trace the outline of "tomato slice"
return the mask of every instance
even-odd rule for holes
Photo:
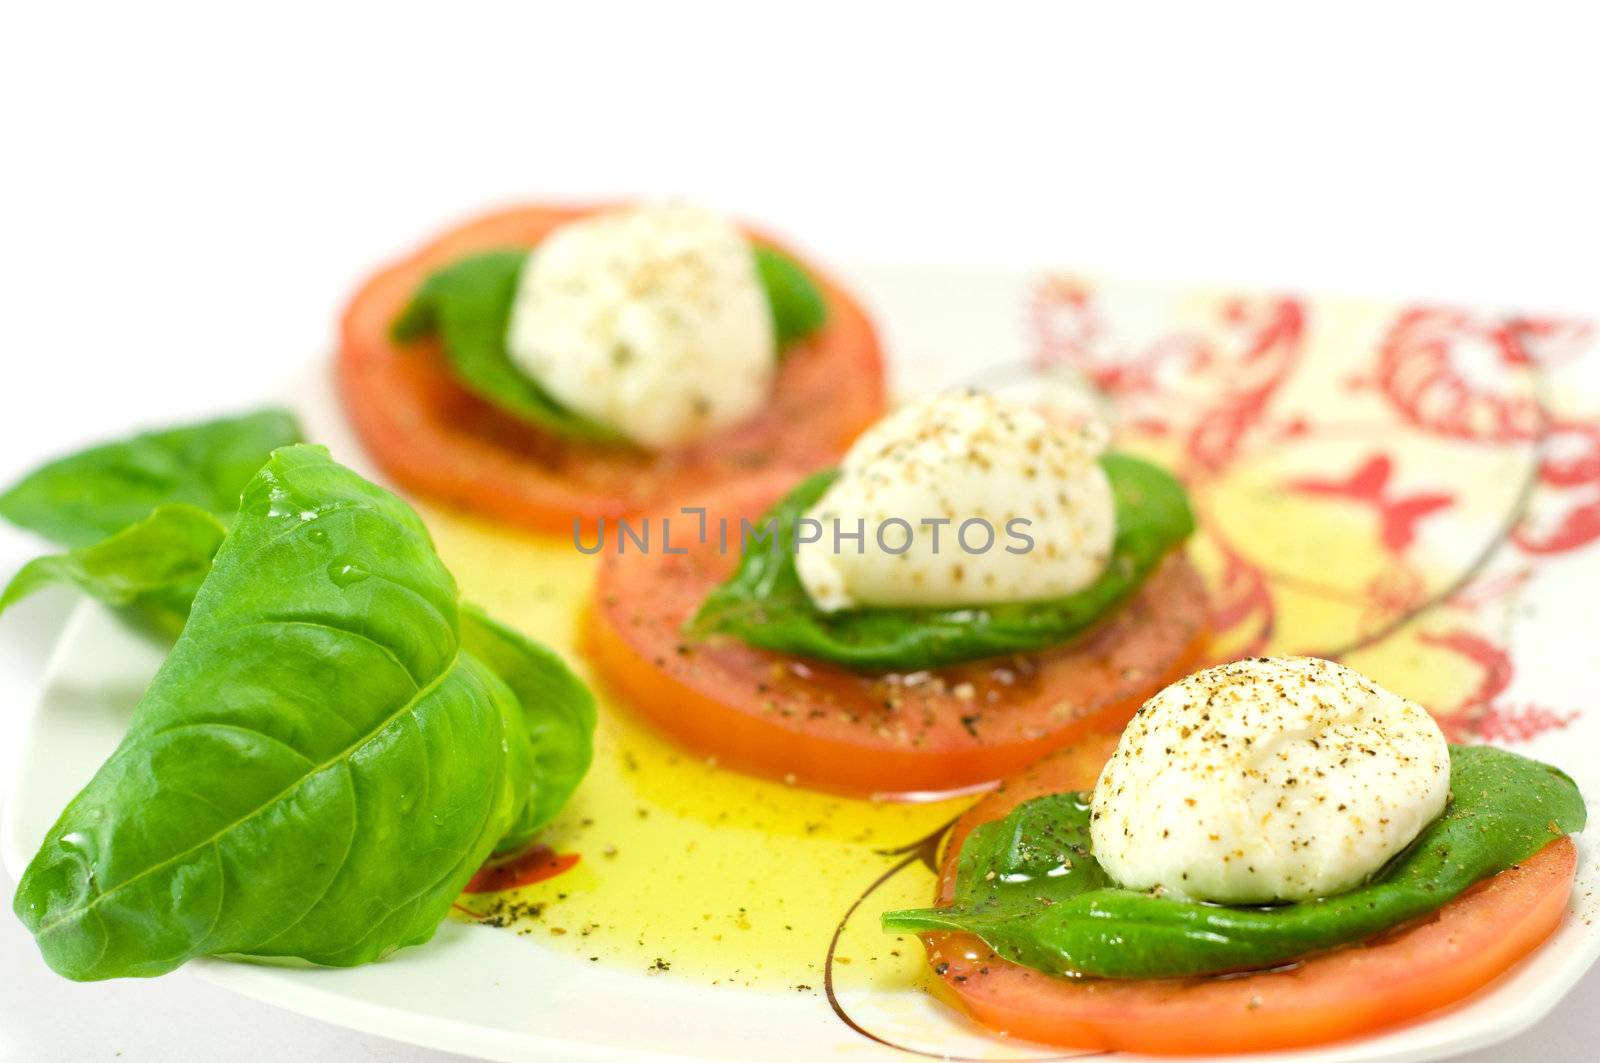
[[[875,332],[860,306],[841,288],[809,263],[804,266],[824,293],[830,317],[822,330],[786,351],[769,406],[751,420],[713,438],[679,449],[655,454],[562,439],[500,411],[462,388],[450,373],[443,354],[431,340],[401,348],[389,341],[389,326],[429,273],[466,255],[486,249],[533,246],[554,227],[600,208],[526,207],[494,213],[459,226],[369,279],[355,295],[343,318],[336,374],[345,407],[361,440],[392,477],[416,491],[538,530],[568,532],[575,518],[591,529],[599,519],[638,513],[729,478],[768,468],[809,471],[834,461],[860,431],[882,414],[885,404],[884,368]],[[771,239],[752,232],[752,240],[778,247]]]
[[[1314,956],[1291,968],[1241,976],[1133,981],[1072,980],[1050,976],[996,957],[977,937],[965,934],[923,934],[930,962],[957,998],[981,1023],[1012,1036],[1079,1049],[1162,1054],[1207,1054],[1286,1049],[1328,1042],[1383,1029],[1457,1002],[1495,978],[1544,941],[1562,920],[1576,871],[1576,849],[1570,839],[1560,837],[1528,861],[1488,879],[1444,906],[1435,916],[1388,933],[1371,942]],[[960,842],[974,826],[1003,817],[1019,803],[1044,793],[1092,789],[1116,739],[1104,736],[1052,755],[974,806],[953,828],[943,864],[941,902],[952,897]]]
[[[681,627],[737,562],[740,517],[753,521],[794,485],[791,478],[767,476],[731,485],[707,499],[707,542],[690,542],[698,519],[680,517],[671,524],[675,553],[616,552],[611,542],[601,563],[585,648],[604,680],[641,715],[686,744],[743,770],[842,793],[899,796],[952,792],[990,784],[1092,730],[1118,730],[1150,694],[1193,668],[1203,648],[1208,613],[1201,580],[1182,556],[1168,558],[1129,603],[1080,639],[1062,648],[914,674],[867,675],[757,649],[726,636],[690,643]],[[729,548],[720,550],[719,517],[729,521]]]

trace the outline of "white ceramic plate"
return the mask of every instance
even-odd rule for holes
[[[1499,741],[1585,776],[1600,755],[1600,722],[1577,711],[1600,682],[1585,615],[1600,590],[1600,551],[1584,540],[1584,507],[1600,494],[1600,475],[1583,462],[1600,437],[1584,397],[1600,394],[1591,339],[1578,325],[1349,302],[1164,290],[1021,272],[865,266],[852,274],[880,318],[903,392],[978,378],[992,366],[1049,365],[1091,377],[1114,394],[1124,440],[1159,454],[1189,478],[1206,533],[1193,549],[1217,592],[1220,649],[1333,652],[1430,705],[1457,738]],[[499,1059],[908,1059],[913,1053],[989,1059],[1041,1059],[1057,1053],[984,1033],[905,974],[913,956],[874,970],[831,964],[828,934],[806,939],[814,985],[773,987],[593,962],[560,939],[450,920],[432,943],[364,968],[328,971],[198,960],[191,971],[247,995],[330,1022],[428,1046]],[[162,652],[88,604],[74,613],[52,661],[0,830],[0,857],[16,877],[60,810],[115,745]],[[1463,1006],[1382,1035],[1265,1059],[1420,1060],[1459,1052],[1507,1038],[1543,1017],[1600,954],[1592,895],[1600,877],[1594,846],[1585,843],[1570,918],[1536,955]],[[337,413],[321,368],[294,391],[313,436],[370,473]],[[437,514],[442,547],[477,536],[502,551],[517,549],[517,537]],[[870,941],[879,904],[871,895],[852,913],[841,903],[842,941]],[[859,896],[896,858],[861,846],[861,873],[840,896]],[[803,875],[812,841],[751,830],[751,845],[783,848]],[[769,784],[733,780],[753,806],[803,800]],[[677,795],[639,793],[639,817],[655,809],[671,831]],[[890,883],[915,898],[930,880],[914,865]],[[573,827],[572,844],[603,876],[605,855]],[[494,606],[496,589],[465,587]]]

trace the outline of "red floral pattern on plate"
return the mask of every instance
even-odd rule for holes
[[[1189,486],[1202,527],[1194,552],[1209,561],[1219,660],[1261,653],[1311,653],[1375,663],[1424,654],[1455,682],[1426,700],[1454,740],[1522,741],[1572,724],[1577,710],[1510,699],[1516,668],[1510,637],[1517,605],[1542,566],[1600,540],[1600,415],[1554,401],[1548,371],[1593,355],[1595,328],[1580,320],[1486,315],[1442,307],[1364,308],[1337,321],[1295,296],[1184,293],[1109,287],[1067,276],[1049,276],[1034,287],[1031,309],[1035,370],[1070,369],[1114,402],[1121,442],[1171,463]],[[1288,520],[1270,507],[1318,506],[1268,537],[1261,528]],[[1323,551],[1295,543],[1297,535],[1325,539]],[[1257,514],[1253,524],[1237,517],[1242,504]]]

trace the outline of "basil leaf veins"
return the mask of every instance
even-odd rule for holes
[[[457,603],[456,588],[416,514],[401,500],[330,460],[322,447],[295,446],[276,451],[245,488],[236,520],[220,546],[178,642],[144,694],[122,743],[62,814],[23,875],[13,905],[53,969],[73,979],[158,975],[198,956],[290,957],[339,967],[367,962],[430,938],[460,889],[503,840],[545,817],[582,772],[593,705],[559,661]],[[523,696],[564,700],[542,740],[529,733],[536,713]],[[563,731],[584,736],[557,756]],[[548,791],[538,773],[556,764]]]

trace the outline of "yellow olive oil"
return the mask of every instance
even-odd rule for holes
[[[594,766],[571,803],[540,839],[558,853],[577,853],[579,861],[564,873],[519,889],[462,896],[459,918],[485,920],[544,948],[567,951],[591,962],[707,984],[821,993],[829,941],[854,902],[913,846],[971,805],[972,797],[922,804],[879,803],[816,793],[726,770],[652,732],[606,691],[578,652],[578,630],[592,589],[596,560],[578,553],[569,538],[531,536],[459,514],[430,509],[425,515],[442,555],[460,582],[463,597],[562,652],[595,687],[601,708]],[[1449,573],[1418,571],[1379,551],[1363,513],[1318,499],[1286,499],[1270,475],[1246,473],[1195,491],[1203,525],[1224,534],[1227,549],[1255,560],[1272,584],[1272,630],[1264,652],[1330,652],[1380,628],[1438,589]],[[923,862],[914,859],[873,893],[847,923],[837,945],[834,974],[841,989],[932,987],[918,940],[881,933],[876,918],[884,910],[926,903],[935,880]],[[1457,705],[1481,678],[1472,662],[1417,637],[1417,623],[1344,659],[1389,687],[1432,706]],[[1189,551],[1215,587],[1225,564],[1222,542],[1202,532]],[[1219,641],[1218,656],[1237,651]]]

